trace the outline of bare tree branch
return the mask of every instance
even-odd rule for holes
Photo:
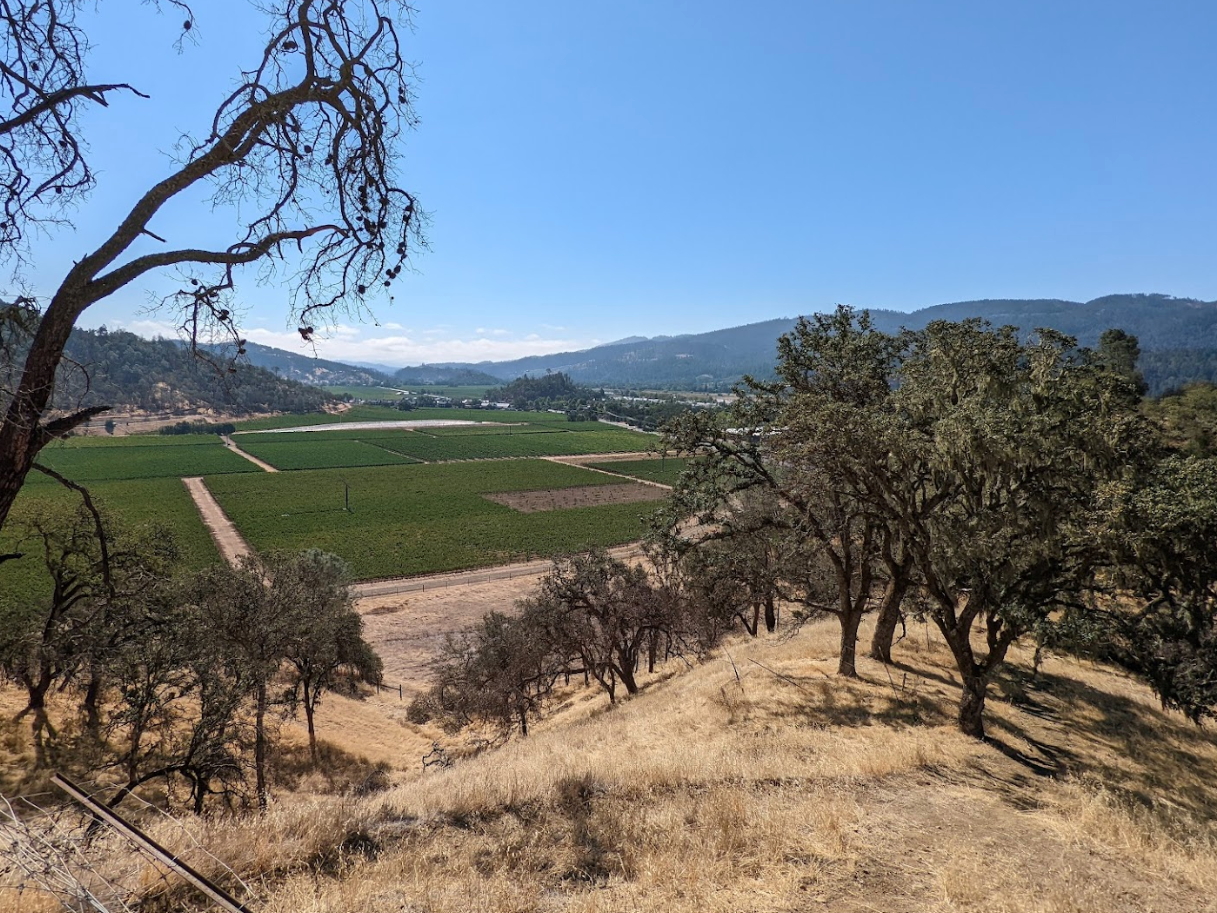
[[[402,56],[400,29],[410,27],[411,7],[396,0],[272,0],[261,6],[271,28],[260,56],[206,122],[205,133],[182,141],[174,169],[139,196],[100,244],[73,264],[41,311],[19,378],[8,394],[0,434],[0,526],[41,447],[88,417],[81,412],[45,423],[58,368],[74,324],[88,308],[143,277],[173,269],[186,283],[162,301],[182,311],[181,327],[194,346],[220,332],[242,347],[232,298],[247,266],[262,266],[260,279],[284,278],[303,338],[310,338],[315,318],[337,312],[366,315],[368,296],[391,288],[414,251],[425,247],[423,211],[412,194],[400,186],[400,135],[415,126],[411,67]],[[76,105],[85,100],[105,105],[107,93],[131,88],[120,81],[92,84],[81,76],[89,45],[74,16],[82,0],[0,0],[0,99],[6,91],[13,99],[11,112],[0,111],[0,196],[9,193],[0,222],[0,247],[12,251],[30,223],[52,232],[65,201],[79,202],[93,182],[75,119]],[[213,206],[239,213],[243,220],[229,245],[220,249],[183,243],[177,249],[136,256],[132,246],[145,235],[162,240],[151,223],[165,206],[206,187]],[[183,34],[194,35],[194,16],[183,2],[161,0],[184,13]]]

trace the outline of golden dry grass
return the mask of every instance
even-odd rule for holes
[[[400,761],[393,788],[371,796],[282,795],[265,817],[235,821],[188,821],[190,840],[177,824],[153,823],[154,831],[207,872],[220,868],[191,842],[195,839],[253,884],[259,910],[287,913],[374,911],[824,910],[829,911],[1160,911],[1170,913],[1217,910],[1217,739],[1159,708],[1149,691],[1128,677],[1098,666],[1051,658],[1035,679],[1022,652],[996,687],[988,714],[993,745],[965,739],[952,726],[957,689],[942,644],[919,628],[895,649],[902,666],[889,670],[864,660],[861,681],[846,682],[832,677],[835,628],[829,623],[810,625],[790,639],[735,640],[711,660],[691,670],[669,667],[635,698],[611,710],[597,692],[577,690],[528,737],[460,762],[448,771],[422,771],[416,760],[439,732],[375,715],[398,702],[331,702],[322,737],[334,736],[343,716],[353,722],[339,739],[344,749]]]

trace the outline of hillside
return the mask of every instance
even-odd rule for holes
[[[835,627],[828,621],[776,639],[736,639],[701,666],[664,668],[637,697],[611,710],[600,693],[578,687],[531,735],[438,770],[418,763],[436,739],[455,757],[468,752],[472,739],[405,722],[397,697],[327,698],[318,727],[327,743],[327,773],[296,780],[296,793],[282,791],[266,817],[167,820],[152,812],[142,819],[157,839],[267,913],[409,911],[803,910],[1010,913],[1078,913],[1088,911],[1183,913],[1213,909],[1217,889],[1217,789],[1208,773],[1217,761],[1217,737],[1161,710],[1147,688],[1100,666],[1049,658],[1035,677],[1025,650],[999,684],[1004,699],[992,701],[993,741],[986,745],[961,736],[950,723],[957,694],[945,645],[928,629],[912,624],[894,670],[866,661],[855,683],[831,677]],[[388,789],[348,791],[359,753],[391,765]],[[126,846],[98,840],[89,853],[114,853],[101,867],[119,880],[140,878]],[[254,891],[245,895],[217,860],[224,860]],[[398,617],[381,605],[370,609],[369,621]],[[419,646],[408,637],[388,651]]]
[[[60,408],[105,404],[118,408],[166,412],[206,410],[243,413],[316,411],[331,398],[325,393],[262,368],[237,362],[233,373],[226,372],[227,364],[213,365],[199,359],[175,340],[147,340],[129,332],[74,329],[57,380],[56,405]]]
[[[247,341],[245,346],[248,363],[256,367],[268,370],[285,379],[315,386],[342,385],[379,385],[387,382],[387,374],[376,369],[351,365],[283,350]]]
[[[464,386],[496,385],[502,382],[502,378],[472,367],[450,367],[427,365],[404,368],[393,374],[393,382],[402,385],[420,386],[435,385]]]
[[[958,694],[946,645],[924,624],[910,623],[893,669],[865,659],[853,683],[833,676],[837,624],[827,620],[770,638],[736,638],[692,669],[675,662],[646,679],[642,693],[612,709],[599,690],[574,687],[530,736],[477,753],[478,733],[451,734],[409,722],[395,689],[356,700],[327,695],[318,715],[326,766],[311,774],[302,763],[302,729],[291,723],[287,749],[276,757],[277,798],[265,816],[167,819],[160,812],[131,810],[156,839],[265,913],[379,913],[388,909],[442,913],[529,911],[778,911],[968,913],[1192,913],[1215,909],[1217,878],[1217,736],[1164,711],[1144,685],[1102,666],[1050,656],[1033,675],[1031,650],[1017,650],[991,701],[992,740],[986,745],[959,734],[952,721]],[[390,677],[416,688],[442,633],[526,591],[527,578],[364,601],[361,609]],[[92,841],[88,856],[101,875],[159,893],[165,885],[121,840]],[[0,686],[0,771],[19,772],[15,693]],[[451,769],[421,767],[434,742],[456,760]],[[180,889],[165,908],[193,909]],[[50,912],[27,894],[22,913]],[[248,895],[221,862],[253,888]]]

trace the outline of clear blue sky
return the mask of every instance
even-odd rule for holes
[[[375,307],[383,327],[339,326],[321,348],[322,356],[394,363],[492,358],[588,345],[625,336],[692,332],[823,309],[838,303],[909,310],[947,301],[986,297],[1060,297],[1083,300],[1111,292],[1150,291],[1214,299],[1217,291],[1217,2],[930,2],[858,0],[729,3],[712,0],[419,1],[408,54],[418,64],[419,130],[407,138],[407,179],[433,217],[430,251],[397,286],[395,305]],[[258,13],[242,0],[197,3],[199,43],[176,55],[171,48],[176,22],[132,1],[108,0],[95,28],[94,77],[133,82],[154,100],[119,99],[90,119],[103,184],[78,219],[79,238],[59,238],[41,252],[37,277],[44,290],[147,182],[170,168],[165,155],[181,130],[200,130],[239,64],[253,60],[263,28]],[[292,339],[281,290],[253,283],[242,289],[250,338],[274,344]],[[133,289],[83,321],[153,329],[173,316],[140,314],[146,292]],[[175,242],[195,230],[224,237],[223,219],[185,206],[157,223]]]

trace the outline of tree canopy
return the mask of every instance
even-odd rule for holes
[[[834,614],[842,626],[839,673],[853,676],[858,623],[879,597],[884,622],[871,653],[886,659],[901,603],[909,591],[949,645],[964,686],[958,721],[965,733],[983,736],[983,706],[989,683],[1015,641],[1052,623],[1063,609],[1081,604],[1099,569],[1110,563],[1094,536],[1103,486],[1136,473],[1138,459],[1152,452],[1148,430],[1137,410],[1137,380],[1127,366],[1078,349],[1072,339],[1049,330],[1025,340],[1011,327],[996,329],[978,320],[931,323],[925,330],[893,336],[875,330],[866,314],[844,309],[802,320],[779,342],[777,381],[742,384],[736,404],[723,417],[691,416],[669,427],[668,445],[697,455],[678,487],[669,526],[697,517],[700,541],[686,542],[687,551],[769,527],[787,539],[787,560],[772,566],[780,588],[809,614]],[[765,492],[775,507],[761,523],[745,522],[748,492]],[[977,624],[985,631],[981,644],[972,635]]]

